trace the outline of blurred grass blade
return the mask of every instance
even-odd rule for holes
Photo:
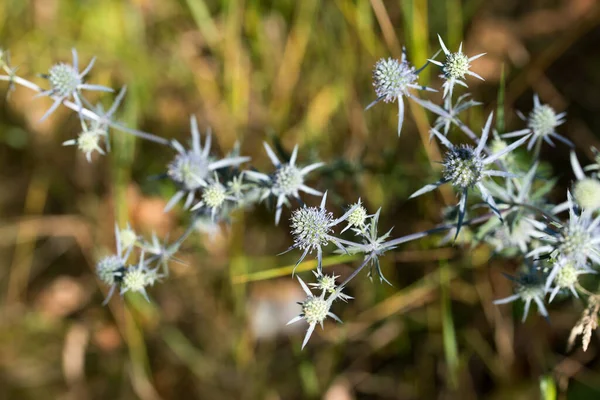
[[[549,375],[540,377],[540,400],[557,400],[557,392],[556,383],[553,377]]]
[[[458,366],[459,368],[458,352],[455,329],[451,307],[451,302],[449,292],[450,277],[448,264],[442,261],[439,272],[440,274],[441,298],[441,306],[443,337],[444,352],[448,369],[448,383],[451,388],[456,389],[458,382]]]
[[[295,265],[287,265],[289,266],[280,267],[263,271],[245,274],[232,277],[232,283],[235,284],[244,283],[254,281],[259,281],[266,280],[288,275],[291,275]],[[358,259],[363,256],[358,254],[356,255],[337,255],[323,258],[323,262],[322,263],[323,267],[327,267],[353,261]],[[316,269],[317,265],[317,260],[309,260],[298,264],[295,272],[298,273],[311,270]]]
[[[499,134],[505,133],[505,109],[504,105],[505,99],[505,69],[502,63],[500,80],[498,94],[497,99],[496,122],[496,129]]]
[[[218,39],[218,31],[213,21],[208,8],[204,0],[187,0],[186,2],[190,10],[192,16],[199,30],[204,38],[211,48],[215,49]]]

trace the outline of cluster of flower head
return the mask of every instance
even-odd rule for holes
[[[376,98],[367,109],[381,101],[398,103],[397,135],[401,134],[404,118],[404,97],[434,113],[435,119],[429,134],[445,148],[439,180],[414,191],[410,199],[433,191],[443,184],[450,184],[458,196],[457,205],[444,214],[445,223],[432,229],[392,239],[391,230],[380,236],[378,229],[380,211],[370,215],[360,200],[352,205],[337,219],[326,207],[327,195],[307,185],[308,175],[325,164],[318,162],[303,166],[298,164],[298,146],[283,160],[264,142],[264,149],[273,166],[270,172],[261,172],[250,166],[250,157],[240,155],[238,144],[222,158],[211,152],[212,137],[209,130],[202,141],[196,117],[190,119],[191,140],[189,145],[126,127],[113,119],[126,91],[121,90],[106,113],[101,106],[91,106],[83,91],[113,91],[109,88],[84,82],[93,65],[94,59],[80,73],[77,53],[74,49],[72,64],[55,64],[44,76],[50,85],[47,91],[16,75],[5,52],[0,52],[0,66],[6,73],[0,80],[28,87],[54,100],[44,119],[62,104],[79,114],[82,130],[75,139],[68,140],[63,144],[76,146],[91,163],[93,152],[104,154],[110,150],[109,128],[168,146],[174,157],[166,167],[164,177],[171,181],[175,190],[164,211],[170,210],[183,200],[183,209],[190,210],[190,227],[183,236],[171,244],[161,243],[155,235],[147,242],[129,227],[116,231],[117,252],[98,261],[96,274],[110,289],[108,299],[116,288],[120,293],[137,292],[147,297],[146,289],[168,275],[170,264],[184,239],[199,225],[215,228],[221,222],[229,222],[232,211],[269,200],[274,205],[276,225],[280,222],[284,205],[290,207],[293,201],[302,205],[291,212],[290,229],[293,243],[289,250],[298,249],[301,254],[296,266],[310,254],[316,253],[316,282],[308,286],[298,277],[306,298],[301,304],[301,313],[289,323],[304,319],[309,325],[303,344],[303,348],[317,325],[322,326],[327,317],[340,321],[330,310],[336,299],[347,301],[352,298],[341,291],[366,267],[369,275],[389,283],[381,271],[380,257],[403,243],[441,232],[448,232],[441,242],[474,245],[484,242],[500,255],[519,260],[524,267],[510,278],[515,284],[515,294],[496,301],[498,305],[520,299],[525,303],[523,319],[527,316],[531,304],[535,303],[540,314],[547,317],[546,303],[556,298],[590,293],[581,284],[582,275],[594,273],[600,266],[600,154],[593,148],[595,162],[583,168],[571,150],[571,162],[575,180],[565,202],[554,206],[546,198],[554,183],[539,171],[540,149],[544,142],[554,147],[553,138],[573,148],[572,142],[556,131],[565,121],[565,113],[558,113],[534,94],[532,111],[527,115],[517,112],[524,122],[522,129],[506,133],[493,131],[493,114],[489,115],[479,136],[460,119],[460,114],[481,103],[471,100],[466,93],[454,99],[455,85],[467,87],[466,77],[482,78],[471,70],[471,63],[483,55],[467,56],[460,45],[456,52],[450,52],[440,37],[439,41],[446,60],[429,59],[430,63],[440,67],[443,105],[419,98],[417,91],[438,92],[418,83],[420,73],[428,64],[417,70],[409,61],[404,50],[400,60],[390,58],[378,60],[372,72]],[[336,283],[337,276],[323,273],[323,257],[329,244],[337,253],[363,255],[362,262],[340,285]],[[490,212],[471,220],[465,218],[474,192]],[[513,152],[525,143],[531,157],[528,165],[518,161]],[[447,136],[455,128],[468,136],[468,143],[453,143]],[[300,193],[323,197],[319,207],[304,204]],[[336,227],[343,223],[347,225],[336,234]],[[135,253],[138,261],[129,263]]]

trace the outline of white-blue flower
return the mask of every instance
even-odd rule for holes
[[[385,102],[398,102],[398,127],[397,132],[399,137],[400,136],[404,118],[404,106],[403,97],[412,98],[409,89],[423,90],[436,92],[436,90],[417,83],[419,73],[425,66],[418,70],[407,61],[406,53],[406,49],[403,47],[401,61],[392,58],[384,59],[380,59],[376,64],[373,71],[373,85],[378,98],[366,107],[367,110],[382,100]]]
[[[301,303],[302,310],[300,314],[288,322],[287,325],[297,322],[304,319],[309,325],[309,326],[302,344],[302,349],[305,347],[313,332],[318,323],[323,329],[323,323],[326,318],[329,317],[340,323],[343,323],[337,316],[330,311],[330,308],[337,295],[337,291],[335,291],[326,298],[325,297],[326,292],[324,289],[320,296],[315,296],[312,292],[299,276],[298,280],[303,290],[307,296],[305,300]]]
[[[487,166],[493,163],[503,155],[513,150],[525,142],[527,136],[515,142],[498,152],[488,156],[484,154],[485,146],[490,130],[493,114],[490,114],[484,127],[481,138],[476,148],[468,145],[455,146],[446,137],[433,128],[432,132],[448,150],[444,156],[443,165],[443,177],[436,183],[427,185],[412,194],[409,198],[413,198],[433,190],[446,183],[450,183],[454,188],[460,192],[460,199],[458,204],[459,210],[456,235],[458,235],[465,216],[468,193],[470,189],[477,188],[482,199],[497,216],[502,219],[496,203],[488,190],[483,183],[483,179],[494,176],[505,178],[515,177],[515,175],[505,171],[489,169]]]
[[[565,112],[557,114],[549,105],[541,104],[538,95],[534,94],[533,100],[534,108],[526,118],[521,112],[517,112],[518,116],[527,123],[528,128],[526,129],[502,135],[505,138],[510,138],[524,136],[532,135],[527,147],[530,151],[537,142],[539,146],[544,141],[554,147],[554,143],[552,137],[564,143],[573,148],[574,144],[569,140],[556,132],[556,128],[565,122]]]
[[[95,61],[95,56],[83,71],[79,72],[78,57],[76,49],[72,48],[72,55],[73,59],[71,65],[63,63],[56,64],[51,67],[48,73],[42,76],[50,82],[50,89],[41,92],[35,97],[48,96],[54,99],[54,103],[41,119],[43,121],[56,110],[63,101],[72,97],[79,108],[83,108],[81,94],[81,90],[87,90],[109,92],[114,90],[100,85],[86,84],[83,79],[89,72],[93,66]]]
[[[314,163],[304,167],[300,167],[296,165],[298,149],[297,144],[293,150],[289,162],[285,163],[281,162],[266,142],[264,142],[264,147],[269,158],[276,169],[274,173],[269,175],[250,170],[244,171],[247,177],[265,185],[266,187],[261,196],[260,201],[264,200],[271,195],[277,199],[276,203],[275,224],[278,225],[281,217],[283,203],[289,206],[289,198],[300,200],[300,196],[299,192],[304,192],[312,195],[319,196],[323,193],[311,188],[305,184],[305,177],[312,171],[324,165],[324,162]]]
[[[192,149],[186,149],[176,140],[172,140],[172,145],[178,153],[168,166],[167,174],[177,185],[179,190],[175,194],[169,201],[165,207],[165,211],[169,211],[177,202],[187,195],[184,205],[185,209],[189,208],[194,201],[196,193],[203,188],[208,186],[214,172],[222,168],[236,166],[242,163],[249,161],[250,157],[229,157],[217,160],[210,156],[211,140],[211,135],[209,131],[203,148],[200,141],[200,135],[195,116],[191,116],[190,121],[192,140]]]
[[[444,90],[443,97],[452,96],[454,85],[457,84],[467,87],[467,85],[464,80],[466,74],[477,78],[481,80],[485,80],[482,77],[470,70],[470,62],[475,60],[486,54],[485,52],[469,58],[462,51],[462,43],[460,43],[458,51],[454,53],[450,52],[445,45],[440,35],[438,35],[439,42],[446,57],[445,62],[440,62],[433,59],[428,60],[442,68],[443,75],[441,75],[445,80],[443,86]]]

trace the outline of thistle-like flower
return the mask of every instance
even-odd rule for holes
[[[558,140],[573,148],[574,144],[569,140],[556,132],[555,128],[564,123],[565,112],[557,114],[549,105],[541,104],[538,95],[534,94],[533,100],[534,107],[530,114],[526,117],[521,113],[517,112],[518,116],[527,123],[528,128],[523,130],[508,133],[501,136],[505,138],[509,138],[532,135],[526,149],[531,150],[535,144],[544,141],[554,147],[553,137]]]
[[[575,286],[578,283],[579,275],[597,272],[590,268],[585,264],[580,264],[571,258],[562,256],[553,263],[552,269],[546,280],[545,290],[550,293],[549,302],[552,302],[557,293],[562,289],[569,289],[573,296],[579,298]]]
[[[69,146],[76,145],[79,150],[84,153],[87,161],[91,163],[91,156],[93,152],[97,152],[102,155],[106,154],[104,150],[100,146],[100,142],[102,138],[106,138],[107,132],[98,126],[90,128],[87,123],[82,118],[81,121],[82,130],[76,139],[71,139],[63,142],[62,146]]]
[[[289,198],[300,200],[300,191],[313,195],[319,196],[323,193],[309,187],[304,183],[306,175],[312,171],[324,165],[322,162],[312,164],[304,167],[300,167],[296,165],[298,146],[295,146],[288,163],[281,163],[273,151],[265,141],[264,147],[269,158],[276,169],[272,175],[268,175],[250,170],[244,172],[249,178],[266,185],[266,189],[263,192],[260,199],[262,201],[271,195],[277,198],[276,203],[275,224],[278,225],[281,217],[283,203],[289,206]]]
[[[291,218],[291,232],[294,237],[294,244],[289,248],[305,250],[296,265],[303,261],[307,254],[316,250],[318,263],[317,271],[322,275],[322,248],[331,243],[335,244],[340,250],[345,251],[342,245],[342,240],[331,235],[333,227],[346,220],[355,211],[356,205],[347,211],[341,218],[334,219],[333,214],[325,209],[327,194],[326,192],[323,197],[319,208],[304,206],[293,211]]]
[[[299,315],[288,322],[287,325],[294,323],[303,319],[310,325],[305,335],[302,346],[302,350],[305,347],[313,332],[318,323],[323,329],[323,323],[326,318],[329,317],[340,323],[343,322],[329,310],[336,296],[335,290],[327,299],[325,298],[326,292],[324,289],[319,297],[315,296],[299,276],[298,280],[307,297],[303,302],[299,303],[303,309]]]
[[[166,277],[169,276],[169,262],[174,261],[185,266],[185,262],[179,259],[174,256],[179,249],[179,247],[192,230],[192,228],[188,228],[185,234],[175,242],[169,245],[167,244],[168,236],[164,243],[160,241],[155,233],[152,233],[152,237],[151,242],[144,241],[141,246],[143,250],[153,255],[153,257],[157,262],[157,266],[162,268],[162,276]]]
[[[381,59],[376,63],[373,72],[373,85],[378,98],[366,107],[367,110],[376,104],[380,101],[390,102],[398,101],[398,136],[400,136],[404,118],[404,106],[403,97],[412,98],[409,89],[424,90],[434,92],[437,90],[417,84],[418,75],[425,66],[418,70],[407,61],[406,53],[406,49],[403,47],[401,61],[391,58]]]
[[[341,232],[342,233],[351,228],[357,229],[360,231],[365,230],[366,226],[367,219],[369,216],[366,210],[362,203],[360,198],[356,203],[351,205],[350,208],[354,208],[354,211],[349,215],[347,220],[348,224]]]
[[[202,190],[201,201],[192,207],[192,211],[202,207],[205,207],[209,209],[211,213],[211,219],[215,222],[217,213],[224,205],[227,200],[232,201],[236,201],[236,199],[228,194],[227,188],[219,182],[219,177],[215,173],[214,179]]]
[[[236,166],[251,159],[248,157],[230,157],[219,160],[215,160],[210,156],[211,138],[210,131],[202,148],[200,141],[200,134],[195,116],[191,116],[190,120],[192,139],[192,148],[187,150],[177,141],[172,141],[172,145],[178,153],[168,167],[167,175],[175,182],[179,189],[169,201],[165,207],[165,211],[169,211],[183,197],[187,194],[184,206],[185,209],[189,208],[194,200],[196,192],[210,184],[208,182],[213,172],[226,167]]]
[[[440,45],[446,57],[445,62],[440,62],[433,59],[428,60],[442,68],[442,73],[441,77],[445,79],[443,86],[444,89],[443,98],[447,98],[447,95],[452,96],[454,85],[457,84],[467,87],[466,83],[464,80],[466,74],[477,78],[481,80],[485,80],[482,77],[470,70],[470,62],[476,60],[487,53],[482,53],[469,58],[462,51],[462,43],[461,43],[457,52],[453,53],[450,52],[445,45],[440,35],[438,35]]]
[[[113,294],[116,287],[121,284],[124,275],[126,270],[127,261],[131,252],[132,247],[125,249],[122,244],[121,234],[117,224],[115,224],[115,228],[116,254],[107,256],[101,259],[96,266],[96,272],[100,280],[109,286],[110,286],[109,292],[103,303],[104,305],[108,303]]]
[[[120,294],[123,295],[127,292],[136,292],[142,294],[147,301],[150,301],[146,291],[146,286],[153,286],[155,282],[159,281],[163,276],[157,273],[157,268],[153,269],[149,269],[145,262],[145,252],[142,251],[137,266],[129,266],[124,273],[120,285],[121,289]]]
[[[89,72],[93,66],[95,61],[95,56],[83,71],[79,71],[77,51],[73,48],[72,53],[73,58],[72,65],[61,63],[53,65],[47,74],[41,76],[49,80],[50,84],[50,89],[41,92],[35,97],[44,96],[49,96],[54,99],[54,103],[41,119],[42,121],[52,114],[64,100],[68,100],[72,97],[81,110],[82,106],[81,91],[85,90],[111,92],[114,90],[100,85],[86,84],[83,79]]]
[[[492,176],[507,178],[514,177],[514,175],[504,171],[487,169],[487,166],[499,159],[502,155],[506,154],[521,145],[529,137],[525,137],[508,146],[499,152],[486,156],[483,153],[491,125],[493,115],[491,113],[484,127],[480,141],[476,148],[467,145],[455,146],[445,136],[432,128],[433,133],[448,150],[443,161],[443,178],[436,183],[427,185],[412,194],[409,198],[413,198],[433,190],[446,183],[451,183],[460,193],[460,198],[458,206],[459,210],[456,235],[458,235],[463,222],[466,209],[468,190],[477,188],[483,200],[496,215],[502,220],[500,212],[492,196],[483,183],[483,179]]]
[[[540,246],[527,254],[528,257],[532,257],[546,254],[558,257],[563,256],[573,260],[580,265],[584,265],[589,261],[600,266],[600,215],[593,219],[590,210],[583,210],[581,214],[577,214],[575,208],[575,204],[569,191],[568,193],[569,220],[567,224],[561,224],[557,222],[552,223],[553,226],[548,226],[544,232],[548,234],[539,238],[548,244]]]
[[[502,299],[495,300],[493,304],[504,304],[518,300],[522,300],[525,304],[522,321],[525,322],[530,308],[531,302],[535,302],[538,308],[538,313],[546,318],[548,317],[548,313],[544,304],[544,300],[546,293],[543,280],[537,271],[530,270],[526,273],[519,274],[517,277],[506,276],[511,280],[515,282],[515,294]]]
[[[314,271],[313,273],[318,281],[315,283],[310,283],[309,286],[311,286],[318,290],[322,290],[326,294],[334,294],[338,288],[335,280],[340,277],[335,275],[324,275]],[[345,302],[354,297],[352,297],[347,295],[338,290],[336,297]]]
[[[593,211],[600,209],[600,180],[596,177],[587,177],[584,172],[580,164],[574,151],[571,151],[570,157],[571,165],[576,178],[576,180],[573,185],[573,194],[578,205],[585,209]]]

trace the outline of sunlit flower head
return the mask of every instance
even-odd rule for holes
[[[578,215],[575,204],[570,193],[568,193],[569,221],[564,224],[554,223],[545,230],[546,236],[541,236],[541,240],[547,243],[535,249],[528,254],[529,258],[541,255],[548,254],[558,257],[563,256],[573,260],[582,265],[590,262],[596,265],[600,265],[600,216],[593,218],[590,210],[584,210]]]
[[[464,81],[465,76],[469,75],[477,78],[483,81],[483,78],[470,70],[470,63],[475,60],[486,54],[487,53],[482,53],[469,58],[462,51],[462,43],[461,43],[457,52],[453,53],[448,50],[440,35],[438,35],[440,45],[446,57],[446,59],[442,62],[431,59],[429,61],[441,67],[443,75],[442,76],[445,80],[443,85],[444,91],[443,97],[452,96],[454,85],[457,84],[467,87],[466,83]]]
[[[405,47],[403,47],[401,61],[392,58],[380,59],[375,65],[373,71],[373,84],[377,99],[367,106],[366,109],[370,108],[381,101],[388,102],[398,101],[398,136],[400,136],[404,118],[404,106],[403,97],[412,97],[408,89],[423,90],[435,92],[435,90],[425,86],[417,84],[418,74],[423,68],[416,70],[407,60]]]
[[[577,262],[574,258],[562,256],[553,263],[551,271],[547,278],[545,288],[550,294],[549,302],[551,302],[558,293],[564,289],[568,289],[575,298],[579,297],[576,288],[580,274],[597,273],[584,263]]]
[[[209,131],[203,147],[200,142],[200,134],[195,116],[191,116],[190,121],[192,140],[192,145],[191,149],[186,149],[177,141],[172,142],[173,146],[178,153],[168,166],[167,175],[177,184],[178,190],[165,206],[165,211],[172,209],[177,202],[187,195],[184,205],[185,209],[189,208],[192,204],[198,191],[207,186],[215,171],[223,168],[236,166],[250,160],[250,157],[229,157],[218,160],[212,158],[210,154],[211,142],[211,135]]]
[[[460,231],[466,210],[468,191],[476,187],[482,199],[497,216],[502,219],[495,201],[483,183],[484,179],[493,176],[505,178],[515,177],[511,173],[504,171],[489,169],[488,166],[497,160],[503,155],[523,144],[527,137],[520,139],[498,152],[488,156],[483,153],[490,129],[493,115],[489,115],[477,147],[466,145],[454,146],[444,135],[433,129],[433,133],[448,150],[443,159],[443,170],[442,179],[433,184],[429,184],[412,194],[410,198],[416,197],[433,190],[446,183],[450,183],[460,193],[458,222],[456,236]]]
[[[83,108],[81,97],[81,90],[87,90],[108,92],[112,92],[112,89],[100,85],[84,84],[84,77],[89,73],[95,62],[94,57],[83,71],[79,71],[78,55],[76,50],[72,48],[72,55],[73,59],[72,64],[59,63],[52,66],[47,74],[41,76],[49,80],[50,85],[50,89],[41,92],[35,97],[44,96],[48,96],[54,98],[54,103],[41,119],[44,120],[55,111],[62,102],[72,97],[79,108]]]
[[[300,314],[288,322],[288,325],[304,319],[309,325],[309,326],[302,344],[302,348],[305,347],[313,332],[318,323],[323,329],[323,323],[326,318],[329,317],[341,323],[341,320],[334,314],[330,310],[333,301],[336,297],[336,293],[331,294],[329,298],[325,298],[326,291],[322,291],[321,296],[315,296],[301,278],[298,276],[298,280],[303,290],[307,296],[305,300],[300,303],[302,310]]]
[[[264,147],[269,158],[276,169],[271,175],[264,174],[256,171],[245,171],[246,176],[266,186],[261,195],[261,201],[270,196],[276,197],[276,202],[275,223],[278,224],[280,220],[283,206],[285,204],[289,206],[289,200],[292,199],[300,200],[300,192],[304,192],[313,195],[319,196],[323,193],[305,185],[305,176],[312,171],[324,165],[322,162],[314,163],[304,167],[300,167],[296,165],[298,146],[294,146],[289,162],[283,164],[265,141]]]
[[[345,251],[339,239],[331,235],[333,227],[346,220],[349,216],[356,209],[356,205],[350,209],[340,218],[334,219],[333,214],[325,209],[325,205],[327,197],[327,192],[323,196],[320,207],[310,207],[304,206],[293,211],[290,224],[292,234],[294,238],[294,245],[290,248],[303,250],[303,253],[296,265],[303,261],[308,253],[317,252],[318,266],[317,270],[321,275],[322,267],[322,248],[332,243],[342,250]]]
[[[533,100],[534,104],[534,108],[526,118],[522,113],[517,112],[520,118],[526,121],[528,129],[518,131],[502,135],[505,138],[510,138],[519,137],[532,134],[527,146],[528,151],[532,149],[536,143],[540,146],[542,141],[554,146],[553,139],[559,140],[572,148],[574,145],[571,141],[556,132],[556,128],[564,123],[566,113],[555,113],[554,109],[545,104],[541,104],[538,95],[534,94]]]

